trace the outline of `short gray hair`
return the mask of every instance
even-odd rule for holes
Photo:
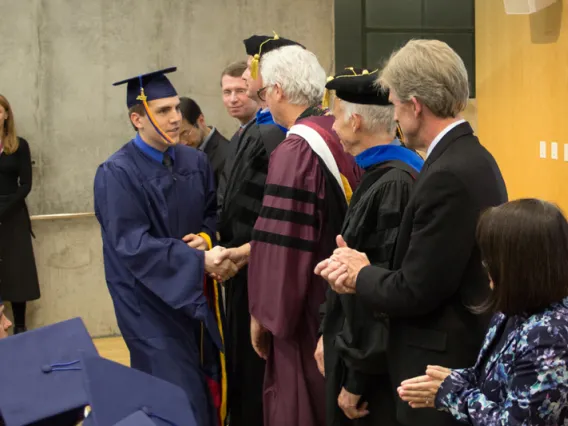
[[[458,54],[445,43],[438,40],[411,40],[403,47],[393,53],[379,76],[378,83],[384,88],[392,89],[401,101],[408,102],[413,96],[426,105],[435,116],[442,118],[455,117],[466,108],[469,97],[468,75],[463,61]]]
[[[264,85],[269,86],[277,84],[281,87],[290,104],[297,105],[315,105],[320,103],[322,99],[326,82],[326,73],[313,53],[299,46],[286,46],[267,53],[262,56],[260,68]]]
[[[394,119],[394,106],[367,105],[361,104],[356,104],[342,100],[346,121],[354,114],[360,115],[362,117],[363,125],[363,129],[368,132],[373,133],[386,132],[390,134],[395,132],[397,125]]]

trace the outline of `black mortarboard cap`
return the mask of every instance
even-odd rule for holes
[[[254,35],[245,40],[244,41],[246,51],[247,55],[252,56],[258,54],[260,57],[264,54],[281,47],[288,46],[297,45],[304,48],[304,46],[294,41],[284,38],[279,37],[278,35],[274,34],[274,36]]]
[[[62,421],[71,418],[77,422],[81,420],[84,407],[89,403],[83,380],[81,355],[85,353],[97,357],[97,351],[81,319],[77,318],[30,331],[0,340],[0,375],[2,382],[0,389],[0,411],[6,426],[20,426],[47,420],[51,420],[50,424],[72,424]]]
[[[126,425],[135,424],[139,426],[144,424],[188,426],[196,426],[197,423],[186,393],[182,389],[175,385],[145,373],[100,357],[91,357],[87,356],[83,358],[85,386],[88,394],[90,406],[90,412],[84,422],[84,426],[95,426]],[[144,419],[145,423],[131,423],[137,419]]]
[[[305,48],[304,46],[294,41],[279,37],[275,32],[273,36],[254,35],[243,41],[244,42],[247,55],[254,56],[251,65],[251,74],[252,78],[256,79],[258,75],[258,67],[261,56],[269,52],[282,47],[296,45]]]
[[[127,106],[130,108],[143,102],[138,98],[141,94],[141,87],[143,87],[146,100],[149,101],[176,96],[177,92],[165,74],[177,71],[177,67],[171,67],[120,81],[113,84],[115,86],[127,84]]]
[[[346,69],[341,73],[329,78],[325,88],[324,104],[328,101],[325,97],[329,97],[329,91],[334,90],[337,97],[345,101],[356,104],[377,105],[385,106],[391,105],[388,99],[389,95],[388,91],[383,90],[376,86],[376,81],[378,74],[378,70],[369,71],[364,69],[350,67]]]

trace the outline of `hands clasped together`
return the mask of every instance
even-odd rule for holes
[[[322,276],[330,285],[333,290],[339,294],[354,294],[356,289],[356,283],[357,277],[361,269],[370,264],[369,260],[365,254],[357,251],[348,247],[342,236],[338,236],[336,240],[338,247],[330,258],[324,260],[317,265],[314,272],[318,275]]]
[[[207,241],[199,235],[193,234],[189,234],[182,238],[188,246],[196,249],[205,251],[205,269],[206,273],[219,282],[223,282],[235,276],[239,270],[247,264],[250,252],[250,244],[246,244],[240,247],[232,248],[228,249],[220,246],[217,246],[209,250]]]

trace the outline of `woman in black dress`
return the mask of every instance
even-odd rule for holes
[[[25,314],[27,301],[38,299],[40,294],[36,268],[31,239],[31,224],[25,200],[31,189],[32,181],[31,159],[29,145],[25,139],[17,137],[12,110],[6,98],[0,95],[0,299],[11,302],[14,315],[15,328],[13,333],[20,333],[26,330]]]

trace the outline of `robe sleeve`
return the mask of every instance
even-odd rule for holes
[[[437,308],[456,292],[460,284],[463,272],[475,246],[475,231],[479,212],[474,200],[461,181],[450,172],[440,171],[428,177],[428,190],[424,186],[417,195],[417,204],[410,243],[400,269],[395,271],[371,265],[362,269],[357,277],[356,290],[360,298],[373,309],[393,317],[400,316],[417,316],[426,314]]]
[[[131,172],[120,166],[112,163],[105,163],[97,170],[94,187],[96,215],[101,225],[105,244],[110,245],[129,272],[143,285],[174,309],[181,310],[189,316],[204,321],[208,319],[207,302],[203,293],[204,273],[204,252],[188,247],[183,241],[172,238],[155,238],[150,231],[150,220],[146,212],[146,201],[139,185],[133,182]]]
[[[514,364],[510,373],[506,368],[485,379],[488,385],[497,380],[506,388],[503,402],[495,402],[482,392],[470,369],[464,370],[453,370],[440,387],[436,396],[435,404],[438,409],[452,414],[456,419],[474,426],[511,426],[551,424],[560,424],[568,395],[568,385],[565,378],[568,359],[568,346],[565,336],[565,328],[547,324],[541,327],[535,327],[518,345],[518,352],[514,356]]]
[[[352,333],[352,345],[346,345],[340,353],[347,367],[344,387],[351,393],[359,395],[363,394],[376,379],[376,375],[385,371],[388,328],[386,316],[382,318],[375,317],[373,312],[356,296],[348,296],[354,303],[354,312],[344,324],[344,334]],[[373,195],[374,223],[365,223],[365,227],[359,229],[366,234],[360,238],[362,249],[377,266],[388,266],[391,262],[404,210],[408,202],[412,186],[412,180],[404,175],[403,178],[396,177],[381,184]],[[365,221],[361,218],[360,224]]]
[[[261,211],[253,232],[248,275],[250,313],[275,336],[285,338],[294,334],[299,326],[301,317],[307,302],[308,291],[313,282],[317,243],[319,238],[322,219],[319,200],[323,198],[324,178],[317,158],[307,143],[302,138],[292,136],[285,141],[273,153],[270,160],[265,192]]]
[[[202,166],[205,171],[206,180],[205,197],[205,208],[202,231],[209,235],[214,245],[217,239],[216,236],[217,223],[218,219],[217,210],[217,197],[214,174],[211,166],[205,155],[203,157]]]
[[[17,152],[11,155],[18,155],[19,166],[18,170],[19,184],[17,191],[11,196],[8,202],[3,209],[0,210],[0,220],[8,215],[15,207],[20,206],[30,192],[32,185],[32,174],[31,155],[28,143],[25,139],[19,137],[19,146]]]

